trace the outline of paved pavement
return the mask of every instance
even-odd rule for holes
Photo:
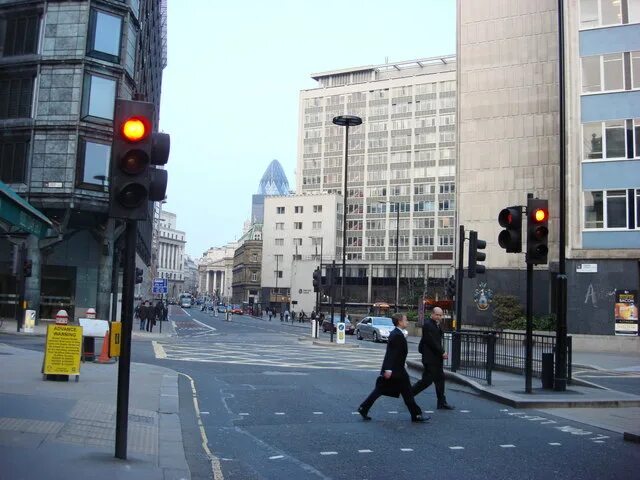
[[[87,478],[92,479],[191,479],[183,447],[178,404],[178,374],[171,369],[145,364],[131,363],[129,406],[127,460],[115,459],[115,425],[118,364],[82,363],[78,382],[71,380],[67,382],[44,381],[41,372],[43,353],[2,344],[3,335],[15,332],[15,322],[4,322],[0,337],[0,357],[3,361],[0,373],[0,477],[15,480],[40,478],[53,479]],[[135,338],[160,337],[159,333],[151,334],[136,332]],[[44,335],[45,326],[38,325],[34,335]],[[172,335],[172,329],[164,329],[163,338]]]

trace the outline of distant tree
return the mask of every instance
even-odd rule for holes
[[[492,306],[492,313],[494,321],[494,326],[498,328],[507,328],[511,322],[523,316],[524,314],[523,308],[518,298],[512,295],[501,295],[494,295],[491,306]]]

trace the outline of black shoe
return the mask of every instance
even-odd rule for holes
[[[428,421],[429,419],[430,421],[430,417],[425,417],[422,415],[418,415],[414,417],[412,417],[411,421],[417,423],[423,423]]]
[[[437,406],[437,409],[452,410],[456,409],[455,408],[455,407],[446,403],[445,403]]]
[[[365,410],[361,405],[357,410],[360,415],[362,416],[363,420],[368,421],[372,419],[372,417],[368,416],[368,410]]]

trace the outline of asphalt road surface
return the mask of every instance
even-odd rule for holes
[[[173,306],[170,315],[178,335],[157,342],[134,341],[131,360],[166,366],[184,374],[180,379],[181,420],[187,459],[194,479],[212,478],[212,467],[218,478],[231,479],[457,479],[596,479],[633,478],[640,462],[640,450],[635,443],[624,442],[620,435],[534,410],[514,410],[485,399],[460,386],[447,385],[447,399],[457,407],[455,411],[437,411],[433,386],[415,399],[431,418],[427,424],[413,424],[401,399],[381,397],[371,410],[372,422],[364,422],[355,410],[374,386],[386,345],[347,339],[347,343],[359,344],[361,348],[341,348],[313,345],[309,337],[310,327],[233,315],[230,323],[194,308],[186,311]],[[203,425],[209,452],[204,452],[198,417]],[[38,348],[37,342],[15,341],[29,348]],[[193,408],[194,394],[199,410]]]

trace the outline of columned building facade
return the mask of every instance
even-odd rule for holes
[[[219,301],[227,303],[232,299],[232,286],[233,264],[234,257],[237,246],[237,242],[233,242],[221,247],[213,247],[206,251],[198,263],[199,281],[199,291],[208,297],[214,297]]]
[[[162,210],[160,218],[159,235],[158,268],[158,274],[160,278],[166,278],[168,281],[168,297],[177,299],[180,294],[185,292],[185,286],[186,274],[184,270],[185,255],[184,251],[186,243],[185,235],[184,231],[177,230],[176,225],[176,214]]]

